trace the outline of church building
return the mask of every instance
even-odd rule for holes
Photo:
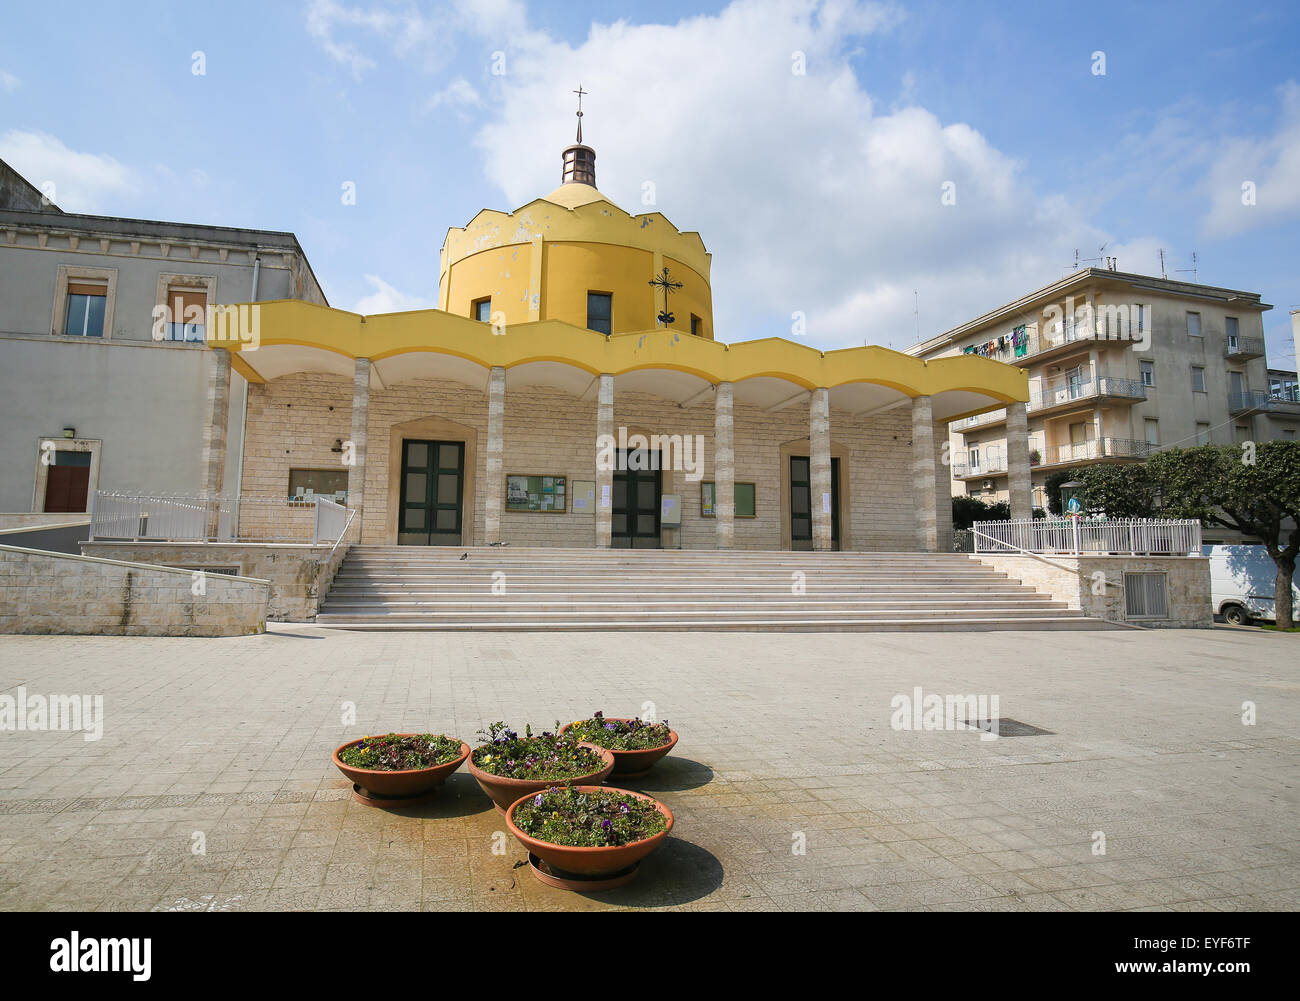
[[[947,422],[998,408],[1023,411],[1028,394],[1024,370],[973,355],[925,360],[876,346],[827,351],[778,338],[723,343],[714,327],[708,251],[698,232],[680,230],[659,212],[629,215],[596,186],[596,155],[579,140],[563,151],[560,187],[510,212],[487,210],[448,232],[440,256],[440,308],[366,317],[300,299],[260,303],[254,325],[212,323],[202,459],[202,491],[213,496],[228,492],[228,448],[238,446],[241,494],[270,497],[331,497],[360,512],[360,543],[382,545],[901,551],[945,551],[951,534]],[[249,383],[241,443],[227,442],[232,369]]]

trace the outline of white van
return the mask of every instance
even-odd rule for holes
[[[1212,607],[1216,614],[1221,614],[1228,623],[1244,626],[1255,620],[1273,621],[1275,617],[1274,603],[1276,582],[1276,566],[1263,545],[1203,545],[1203,553],[1210,561]],[[1300,602],[1300,588],[1293,582],[1293,599]]]

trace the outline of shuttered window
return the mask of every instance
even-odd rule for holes
[[[104,285],[77,283],[72,283],[68,285],[64,334],[78,336],[102,337],[106,311],[107,289]]]
[[[166,304],[170,312],[170,323],[168,329],[168,339],[175,341],[203,341],[205,334],[206,308],[207,304],[206,292],[190,288],[175,288],[169,290]]]
[[[1168,619],[1167,575],[1159,572],[1125,572],[1124,577],[1126,616],[1131,619]]]

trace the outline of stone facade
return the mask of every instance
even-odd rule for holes
[[[0,633],[183,636],[236,636],[264,632],[270,586],[263,580],[206,573],[201,580],[202,594],[194,594],[197,578],[190,571],[140,564],[0,546]]]
[[[363,506],[362,543],[395,544],[401,439],[465,440],[464,545],[491,542],[485,516],[489,500],[490,394],[456,381],[421,380],[369,392],[364,498],[349,497],[349,506]],[[832,408],[829,413],[829,452],[840,461],[841,548],[866,551],[916,551],[917,545],[912,423],[906,408],[858,417]],[[243,492],[256,496],[286,496],[290,469],[338,469],[343,458],[332,449],[351,426],[352,383],[347,379],[323,374],[295,374],[250,387],[243,479]],[[601,481],[595,460],[600,402],[595,391],[585,398],[541,387],[503,391],[502,437],[500,478],[508,474],[552,475],[596,482],[599,506]],[[788,455],[812,455],[809,408],[805,405],[770,411],[733,403],[734,481],[756,484],[756,517],[735,519],[733,532],[736,549],[790,549]],[[699,435],[705,444],[701,478],[692,480],[681,470],[664,470],[662,492],[682,495],[681,546],[708,550],[719,545],[716,518],[701,516],[701,480],[715,481],[716,412],[711,396],[690,407],[644,393],[614,393],[610,379],[608,433]],[[597,513],[570,511],[561,514],[500,512],[499,540],[515,545],[589,547],[598,544]],[[942,546],[950,525],[950,511],[944,502],[928,535]],[[947,487],[942,465],[936,462],[934,493],[946,501]]]
[[[183,569],[210,568],[226,571],[235,568],[239,576],[259,579],[270,584],[265,616],[270,621],[312,621],[349,547],[345,543],[333,549],[329,546],[222,543],[199,544],[148,542],[88,542],[81,545],[83,556],[122,559]],[[221,574],[209,574],[209,580]]]
[[[1055,555],[1049,557],[979,554],[979,559],[1028,585],[1092,616],[1110,621],[1165,628],[1210,628],[1213,624],[1209,561],[1203,557],[1085,556],[1078,557]],[[1154,572],[1167,574],[1168,618],[1129,618],[1126,613],[1124,590],[1121,586],[1125,572]]]

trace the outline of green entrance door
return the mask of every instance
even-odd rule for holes
[[[464,472],[464,443],[420,440],[404,440],[402,447],[401,482],[398,541],[400,545],[434,545],[457,546],[462,545],[462,507]]]
[[[661,548],[660,535],[661,470],[650,465],[659,466],[659,454],[642,450],[619,451],[617,466],[613,474],[613,497],[611,543],[614,548],[651,549]]]
[[[810,458],[806,456],[791,456],[790,461],[790,499],[792,550],[807,551],[813,549],[813,503],[820,503],[820,497],[814,501],[811,483]],[[831,491],[832,549],[838,551],[840,546],[839,475],[839,458],[832,457],[831,462]]]

